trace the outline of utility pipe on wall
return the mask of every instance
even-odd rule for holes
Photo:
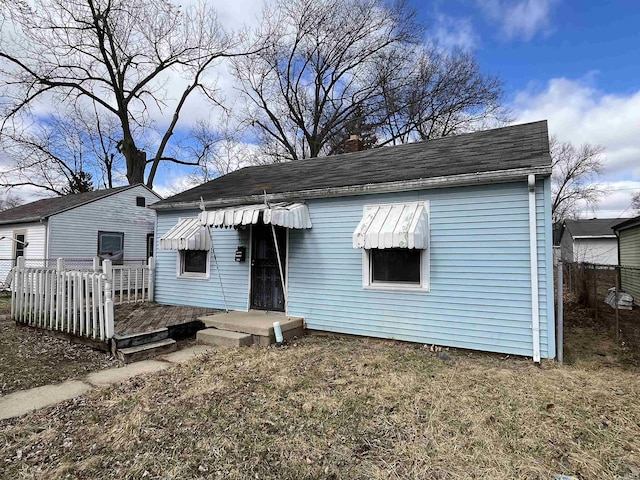
[[[533,358],[534,362],[539,363],[541,359],[540,344],[539,296],[539,290],[537,256],[537,235],[536,228],[537,224],[536,217],[536,201],[535,186],[536,182],[535,175],[531,174],[528,177],[529,207],[530,254],[531,280],[532,306],[532,323],[533,345]]]

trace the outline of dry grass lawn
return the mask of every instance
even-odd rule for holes
[[[558,367],[549,362],[537,368],[529,360],[463,352],[448,352],[452,359],[444,361],[428,349],[405,343],[337,337],[308,337],[284,348],[217,349],[213,354],[145,378],[138,378],[49,409],[0,424],[0,474],[3,478],[162,479],[204,478],[255,479],[355,478],[390,479],[410,478],[427,479],[550,479],[555,472],[583,479],[637,478],[640,467],[640,380],[635,368],[576,366]]]
[[[117,362],[106,353],[94,350],[88,346],[72,343],[64,339],[55,338],[34,329],[16,325],[9,317],[0,318],[0,396],[16,391],[64,381],[71,378],[85,375],[89,372],[106,368],[112,368],[117,366]]]

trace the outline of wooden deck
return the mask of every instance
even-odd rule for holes
[[[127,335],[155,330],[160,328],[180,325],[191,322],[205,315],[211,315],[219,311],[215,309],[198,307],[162,305],[144,302],[145,303],[115,305],[115,331],[117,335]]]

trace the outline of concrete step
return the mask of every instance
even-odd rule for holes
[[[177,350],[177,343],[174,339],[166,338],[165,339],[149,343],[124,348],[116,350],[116,357],[126,364],[149,358],[155,356],[172,352]]]
[[[197,343],[219,346],[250,346],[253,342],[252,336],[242,333],[231,331],[212,328],[207,328],[197,332],[196,337]]]
[[[113,340],[114,341],[116,350],[143,345],[149,343],[157,342],[169,338],[169,332],[168,328],[164,327],[152,331],[136,333],[124,335],[114,335]]]
[[[225,313],[221,313],[205,316],[199,318],[207,328],[214,328],[249,334],[262,337],[274,337],[273,324],[276,321],[280,323],[283,333],[290,331],[301,331],[304,326],[304,320],[300,317],[290,317],[279,314],[256,312],[238,312],[233,311]]]

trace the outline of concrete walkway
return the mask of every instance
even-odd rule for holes
[[[198,345],[158,357],[156,360],[148,360],[134,363],[118,368],[103,370],[91,373],[79,380],[71,380],[58,384],[44,386],[12,393],[0,398],[0,421],[20,416],[32,411],[56,404],[85,394],[94,388],[101,387],[126,380],[135,376],[161,371],[168,368],[172,365],[186,362],[197,356],[205,353],[214,347],[204,345]]]

